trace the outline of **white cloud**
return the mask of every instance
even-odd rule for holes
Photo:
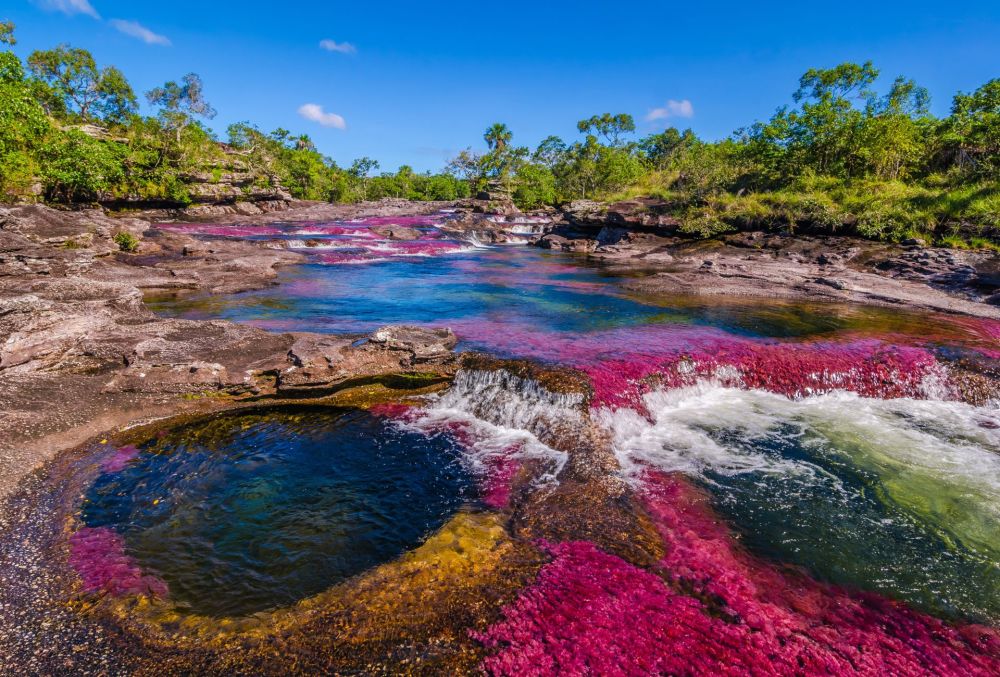
[[[148,44],[167,46],[171,46],[171,41],[165,36],[156,33],[136,22],[119,19],[113,19],[109,23],[120,32],[129,36],[137,38]]]
[[[308,120],[314,121],[323,126],[341,129],[346,129],[346,122],[343,117],[334,113],[329,113],[324,111],[322,106],[312,103],[307,103],[298,108],[299,115]]]
[[[692,118],[694,115],[694,110],[691,101],[687,99],[679,100],[671,100],[667,101],[664,107],[652,109],[646,116],[646,121],[652,121],[663,120],[671,118]]]
[[[354,54],[358,51],[353,44],[346,42],[339,43],[331,39],[325,39],[320,41],[319,45],[322,49],[333,52],[337,52],[345,54]]]
[[[100,20],[100,16],[88,0],[37,0],[37,4],[44,9],[54,11],[58,11],[68,15],[84,14]]]

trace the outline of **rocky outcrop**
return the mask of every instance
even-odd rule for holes
[[[389,240],[411,241],[421,238],[421,233],[417,229],[399,225],[385,225],[371,227],[371,231]]]
[[[667,201],[656,198],[639,198],[607,204],[589,200],[574,201],[563,207],[562,214],[567,223],[578,228],[602,229],[607,226],[617,226],[666,234],[671,234],[676,231],[680,224],[679,220],[669,214],[671,205]]]
[[[645,198],[607,204],[586,200],[575,201],[562,208],[562,222],[534,241],[536,247],[581,253],[620,269],[634,269],[657,273],[629,284],[643,291],[834,300],[884,305],[897,304],[994,317],[1000,316],[992,307],[1000,305],[1000,257],[995,251],[972,251],[930,247],[918,242],[896,245],[843,236],[782,234],[756,231],[741,232],[710,239],[694,239],[679,232],[680,222],[670,214],[670,203],[660,199]]]
[[[288,352],[289,366],[279,372],[276,384],[277,395],[284,397],[315,397],[324,395],[350,384],[385,382],[391,385],[401,385],[407,382],[416,387],[444,381],[454,373],[458,363],[453,350],[458,340],[450,329],[431,329],[408,326],[390,326],[379,329],[365,339],[356,340],[325,336],[299,335]]]
[[[1000,310],[987,303],[997,289],[984,284],[990,277],[975,275],[971,262],[988,255],[966,252],[952,252],[940,255],[940,268],[933,274],[907,272],[906,256],[917,251],[853,238],[826,236],[789,236],[759,233],[742,233],[711,240],[663,240],[658,247],[644,251],[639,248],[618,253],[618,258],[603,257],[609,264],[619,267],[648,270],[651,274],[630,282],[628,287],[642,292],[705,295],[752,296],[771,298],[834,301],[907,307],[1000,318]],[[601,256],[603,251],[599,247],[593,256]]]

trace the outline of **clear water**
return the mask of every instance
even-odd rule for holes
[[[179,428],[141,446],[139,454],[122,468],[103,474],[86,493],[81,521],[90,529],[111,528],[124,536],[128,553],[147,573],[166,582],[171,598],[181,609],[211,616],[242,615],[290,604],[391,559],[419,544],[476,494],[455,443],[444,435],[427,435],[403,430],[370,413],[355,410],[289,409],[263,413],[222,415]]]
[[[675,327],[683,331],[693,327],[713,328],[731,335],[778,338],[822,337],[848,333],[909,335],[920,338],[959,338],[976,343],[983,339],[948,320],[872,307],[690,296],[654,297],[630,293],[621,284],[629,279],[577,256],[518,246],[502,246],[425,257],[401,258],[364,264],[310,264],[283,270],[279,277],[279,285],[258,291],[222,296],[151,294],[146,301],[154,311],[169,316],[196,319],[221,318],[248,323],[273,331],[311,331],[325,333],[363,333],[392,322],[453,327],[467,348],[482,348],[506,355],[532,354],[524,336],[543,336],[556,340],[643,325]]]

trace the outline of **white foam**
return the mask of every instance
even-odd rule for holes
[[[471,445],[466,451],[471,464],[480,468],[487,459],[500,455],[549,461],[549,470],[543,481],[554,480],[567,460],[567,454],[552,448],[539,439],[555,425],[583,425],[580,408],[582,395],[552,393],[533,380],[520,378],[504,370],[461,370],[457,375],[453,386],[442,395],[430,398],[428,405],[420,410],[417,419],[405,425],[428,432],[443,429],[450,425],[462,424],[471,435]]]

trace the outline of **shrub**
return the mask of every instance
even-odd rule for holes
[[[113,236],[113,240],[118,246],[120,251],[127,252],[134,252],[138,249],[139,243],[139,239],[135,237],[132,233],[125,231],[120,231]]]

